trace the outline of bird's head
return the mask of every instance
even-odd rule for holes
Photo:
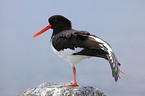
[[[47,30],[51,28],[52,30],[53,28],[53,34],[56,34],[64,30],[68,30],[71,29],[71,21],[64,17],[65,16],[58,15],[55,15],[51,16],[48,20],[49,24],[41,30],[31,37],[33,37],[33,38],[39,35]]]

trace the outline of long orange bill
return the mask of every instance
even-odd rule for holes
[[[49,24],[46,26],[34,35],[31,37],[33,38],[43,33],[47,30],[51,28],[51,25]]]

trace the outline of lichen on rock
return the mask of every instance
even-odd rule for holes
[[[21,94],[17,96],[107,96],[107,95],[97,89],[98,88],[94,88],[91,86],[71,86],[67,87],[66,85],[68,85],[68,83],[47,83],[49,82],[41,84],[35,88],[29,89],[28,89]]]

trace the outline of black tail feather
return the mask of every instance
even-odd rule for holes
[[[119,75],[119,66],[121,65],[118,61],[114,53],[112,51],[110,55],[109,53],[107,57],[108,57],[108,60],[110,64],[112,71],[112,75],[114,78],[116,82],[117,82]]]

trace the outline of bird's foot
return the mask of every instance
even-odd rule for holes
[[[119,71],[124,74],[125,72],[121,69],[119,67]]]
[[[124,74],[126,73],[121,69],[119,67],[119,71]],[[121,75],[119,73],[119,78],[121,78]]]
[[[76,83],[78,82],[75,82],[71,81],[72,84],[66,85],[67,86],[78,86],[80,85]]]

